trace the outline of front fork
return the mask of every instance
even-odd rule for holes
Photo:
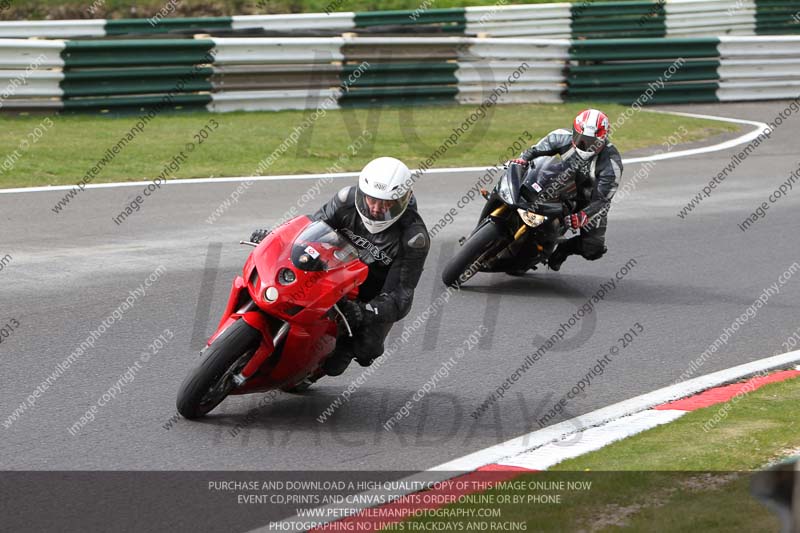
[[[237,275],[232,285],[227,306],[216,331],[209,339],[206,347],[210,346],[229,326],[238,320],[242,320],[261,333],[261,340],[258,348],[240,373],[233,377],[235,384],[240,387],[259,370],[262,365],[288,333],[289,324],[284,322],[273,337],[267,317],[249,297],[247,290],[247,285],[243,277]],[[243,299],[243,292],[248,297]]]

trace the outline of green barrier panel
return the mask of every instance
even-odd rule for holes
[[[756,0],[756,35],[771,34],[787,34],[800,33],[800,2],[789,0]]]
[[[466,25],[465,8],[446,8],[444,9],[429,9],[388,11],[356,12],[354,19],[356,28],[389,25],[409,25],[442,24],[451,31],[463,31]]]
[[[457,86],[425,86],[419,87],[361,88],[352,88],[339,98],[338,103],[341,107],[371,107],[383,105],[424,104],[456,104]]]
[[[97,112],[126,113],[135,113],[146,112],[151,109],[173,111],[204,111],[207,104],[211,102],[212,98],[210,94],[198,94],[196,95],[175,95],[169,103],[163,102],[163,95],[145,96],[137,97],[105,98],[99,97],[95,98],[63,99],[63,111],[70,113]]]
[[[663,10],[664,4],[654,2],[593,2],[586,5],[576,2],[571,7],[571,16],[575,19],[590,19],[594,17],[627,17],[649,15],[656,13]]]
[[[589,3],[585,1],[573,3],[571,7],[572,35],[573,39],[584,38],[640,37],[662,37],[666,35],[666,15],[663,3],[655,2],[615,2]]]
[[[570,48],[570,59],[574,61],[601,61],[606,62],[618,60],[650,59],[700,58],[719,57],[717,47],[720,39],[713,37],[706,38],[688,38],[616,39],[574,40]]]
[[[762,26],[758,31],[760,35],[782,35],[795,34],[800,33],[800,28],[796,25],[788,25],[786,26]]]
[[[454,62],[426,63],[415,62],[411,63],[371,64],[369,69],[364,71],[350,83],[350,87],[375,87],[398,86],[434,85],[458,85],[458,80],[454,74],[458,68],[458,64]],[[339,75],[342,83],[346,83],[348,79],[357,69],[358,65],[344,65]]]
[[[212,62],[208,52],[214,47],[214,41],[209,39],[148,39],[140,40],[65,41],[65,47],[61,52],[61,56],[65,63],[65,68],[86,67],[112,67],[158,65],[192,65]]]
[[[764,8],[785,8],[790,11],[795,12],[800,8],[796,0],[756,0],[756,6]]]
[[[714,102],[718,101],[716,94],[718,83],[699,83],[667,85],[653,92],[651,97],[645,102],[640,101],[643,105],[694,102]],[[596,101],[603,101],[629,105],[640,99],[644,100],[643,95],[649,86],[645,84],[627,86],[595,88],[584,87],[576,88],[569,87],[566,92],[565,101],[589,100]]]
[[[719,61],[689,61],[685,63],[671,75],[667,72],[674,62],[660,62],[634,63],[606,63],[594,65],[574,65],[569,68],[567,83],[571,86],[602,86],[632,83],[649,83],[667,79],[671,82],[682,81],[703,81],[719,79],[718,69]]]
[[[216,30],[232,30],[232,17],[195,17],[193,18],[163,18],[159,20],[149,19],[127,19],[107,20],[105,27],[106,35],[143,34],[152,34],[167,33],[171,31],[194,30],[204,33]]]
[[[59,84],[64,93],[64,97],[139,94],[153,94],[173,92],[184,92],[211,91],[213,87],[208,78],[213,74],[213,69],[209,67],[197,69],[193,67],[155,69],[100,69],[85,71],[65,71],[65,77]]]
[[[572,34],[573,38],[592,39],[619,38],[659,38],[665,36],[665,32],[658,28],[651,29],[647,28],[632,29],[628,28],[620,28],[606,31],[594,31],[582,33],[578,31],[573,30]]]

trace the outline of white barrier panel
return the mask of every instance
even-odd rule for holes
[[[571,24],[569,19],[557,20],[549,20],[533,21],[529,20],[517,21],[490,21],[483,24],[467,25],[466,30],[467,33],[486,33],[493,37],[538,37],[561,38],[570,38],[571,34]]]
[[[25,38],[34,37],[57,38],[90,37],[102,37],[106,35],[105,29],[106,19],[92,19],[90,20],[61,20],[39,21],[0,21],[0,38]]]
[[[571,34],[571,9],[568,3],[553,4],[506,6],[466,7],[465,16],[467,21],[465,32],[469,34],[486,33],[494,37],[509,36],[543,36],[568,38]]]
[[[0,68],[27,68],[31,69],[63,67],[64,62],[60,55],[65,46],[64,41],[45,41],[14,39],[0,39]]]
[[[321,106],[326,110],[339,108],[337,101],[338,89],[327,89],[311,92],[305,89],[298,90],[236,91],[212,93],[212,102],[206,106],[210,112],[255,111],[269,111],[314,109]]]
[[[721,82],[716,94],[718,99],[721,101],[787,99],[796,99],[800,93],[800,80],[774,81],[769,81],[759,80],[751,82]]]
[[[236,30],[254,28],[262,28],[266,30],[281,31],[324,29],[344,31],[355,29],[355,13],[351,12],[343,13],[336,12],[329,15],[324,13],[273,15],[232,16],[232,28]]]
[[[755,26],[755,9],[748,12],[737,12],[732,15],[726,15],[724,12],[705,14],[698,16],[698,14],[684,14],[667,18],[666,23],[667,29],[693,27],[699,30],[711,27],[717,27],[721,28],[745,25]]]
[[[783,57],[800,57],[800,36],[765,36],[739,37],[721,36],[718,48],[721,59],[730,58],[764,57],[768,58]]]
[[[720,101],[784,99],[797,98],[800,93],[800,36],[759,36],[757,37],[720,37],[718,48],[720,55],[720,63],[718,71],[720,81],[717,96]]]
[[[467,58],[494,59],[543,60],[567,60],[569,56],[570,41],[565,39],[539,39],[508,38],[504,39],[489,39],[485,40],[471,39],[471,44],[468,49],[468,53],[461,56]]]
[[[562,61],[544,62],[527,62],[527,67],[522,71],[521,62],[487,61],[485,62],[460,62],[455,75],[459,82],[466,85],[483,84],[495,86],[499,83],[505,82],[512,76],[514,72],[518,72],[518,76],[515,80],[514,85],[521,83],[555,82],[560,83],[564,82],[566,62]]]
[[[218,65],[226,65],[264,63],[328,63],[332,61],[342,61],[344,57],[341,51],[341,47],[344,41],[341,37],[334,38],[297,38],[293,39],[281,38],[213,38],[216,53],[214,63]]]
[[[502,104],[519,103],[564,103],[561,96],[562,90],[554,88],[547,88],[543,90],[538,90],[532,87],[525,90],[513,91],[499,95],[496,103]],[[455,99],[461,104],[479,104],[485,101],[491,91],[485,91],[478,87],[465,87],[460,89]]]
[[[529,19],[536,20],[546,18],[569,18],[571,15],[571,3],[549,3],[547,4],[509,5],[501,6],[470,6],[465,8],[465,17],[468,22],[475,22],[490,17],[495,20],[510,20]]]
[[[17,98],[40,97],[59,97],[64,93],[58,84],[64,77],[63,72],[48,70],[43,71],[9,70],[0,70],[0,100],[5,100]]]
[[[718,68],[719,80],[765,79],[788,78],[800,79],[800,51],[798,51],[798,57],[789,59],[755,60],[735,60],[731,59],[723,60]]]
[[[720,12],[727,15],[739,13],[740,10],[755,9],[755,0],[669,0],[664,4],[664,9],[668,17],[673,14],[687,13],[692,14],[697,14],[705,12]]]
[[[722,35],[735,36],[749,36],[754,34],[755,24],[738,24],[740,25],[716,26],[708,26],[700,28],[695,26],[678,28],[673,28],[667,32],[667,37],[671,38],[692,37],[714,37]]]
[[[52,113],[56,113],[63,108],[63,103],[60,99],[26,98],[21,98],[17,99],[0,100],[0,108],[6,111],[46,111]]]

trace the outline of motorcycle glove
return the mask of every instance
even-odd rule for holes
[[[349,325],[351,330],[355,331],[361,326],[364,320],[364,315],[365,313],[360,303],[348,298],[344,298],[338,302],[339,309]]]
[[[267,229],[260,229],[253,232],[250,237],[249,241],[257,244],[261,242],[271,231]]]
[[[586,225],[589,219],[586,213],[582,210],[577,213],[574,213],[566,217],[564,222],[565,222],[566,227],[576,230]]]

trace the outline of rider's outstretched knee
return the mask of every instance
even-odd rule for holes
[[[581,248],[581,253],[584,258],[591,261],[599,259],[607,252],[607,247],[601,243],[583,242]]]

